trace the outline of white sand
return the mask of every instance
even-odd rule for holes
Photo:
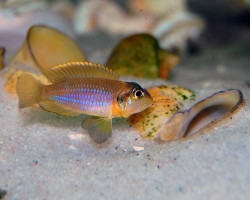
[[[225,49],[211,52],[199,57],[187,60],[177,67],[174,71],[174,78],[172,82],[196,91],[199,97],[206,97],[219,90],[229,88],[242,89],[246,99],[246,106],[229,121],[197,137],[188,140],[160,144],[156,142],[143,141],[124,119],[115,119],[113,126],[113,137],[103,146],[97,145],[92,142],[80,125],[85,116],[66,118],[34,108],[19,110],[17,99],[6,93],[3,88],[3,81],[0,77],[0,187],[8,192],[6,199],[18,200],[37,199],[168,199],[219,199],[250,199],[250,111],[250,88],[245,83],[250,78],[250,56],[237,54],[232,50]],[[145,86],[157,85],[163,81],[152,82],[154,81],[138,80]],[[137,152],[133,150],[133,146],[145,147],[143,151]],[[96,57],[92,53],[92,58]]]

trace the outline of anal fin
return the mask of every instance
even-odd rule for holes
[[[93,116],[94,117],[87,118],[87,119],[83,121],[82,126],[83,128],[88,130],[89,135],[96,143],[100,144],[105,142],[112,134],[112,119],[108,118],[97,117]]]
[[[75,111],[73,111],[64,107],[56,102],[48,100],[44,100],[39,103],[39,104],[41,107],[43,109],[47,111],[48,111],[62,115],[67,116],[76,116],[80,114],[82,114]]]

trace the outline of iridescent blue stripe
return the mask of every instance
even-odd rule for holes
[[[62,95],[64,96],[56,95],[52,95],[48,97],[49,99],[57,102],[60,103],[70,105],[68,104],[75,103],[80,104],[84,106],[86,105],[91,106],[107,106],[109,100],[110,102],[111,98],[111,93],[105,91],[93,89],[76,89],[70,93],[66,94]]]
[[[86,81],[78,82],[75,80],[71,80],[73,81],[59,83],[56,85],[51,86],[48,89],[46,98],[61,104],[69,109],[76,110],[88,114],[93,114],[99,116],[110,116],[112,110],[113,94],[109,87],[104,83],[100,84],[99,82],[95,82],[94,80],[90,81]]]

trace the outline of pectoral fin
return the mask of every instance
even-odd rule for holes
[[[112,119],[107,118],[95,117],[90,117],[83,121],[82,126],[83,128],[88,130],[89,135],[96,143],[100,144],[104,142],[111,136],[112,132]]]

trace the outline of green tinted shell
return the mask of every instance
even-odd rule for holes
[[[106,65],[113,69],[121,75],[130,75],[138,77],[153,78],[161,77],[166,79],[169,73],[172,68],[178,61],[172,62],[171,58],[172,54],[164,50],[160,49],[158,42],[152,35],[148,34],[135,34],[124,39],[116,46],[108,60]],[[174,57],[178,58],[175,54]],[[170,65],[168,64],[171,59]]]

